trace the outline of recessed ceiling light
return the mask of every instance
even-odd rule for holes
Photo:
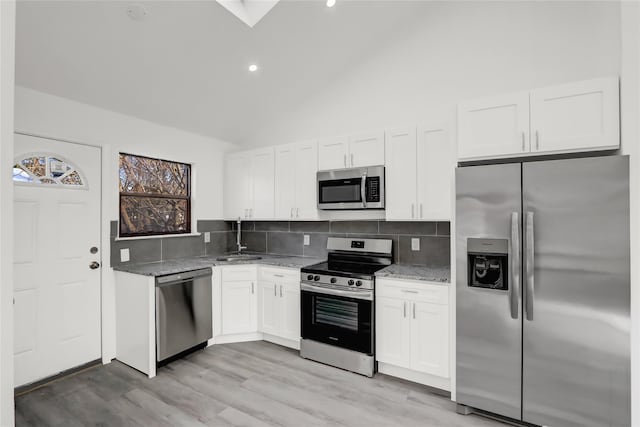
[[[326,2],[326,6],[328,7],[332,7],[336,4],[336,0],[327,0]]]
[[[254,72],[258,70],[258,66],[255,64],[251,64],[248,68],[250,72]]]

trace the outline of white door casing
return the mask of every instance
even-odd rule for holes
[[[79,173],[84,185],[76,187],[56,184],[17,183],[14,187],[15,236],[14,241],[14,341],[15,385],[20,386],[100,358],[101,354],[101,268],[92,269],[88,266],[94,261],[101,263],[101,154],[99,148],[15,134],[15,155],[17,162],[31,154],[49,155],[74,166]],[[99,249],[95,255],[89,251],[92,247]]]

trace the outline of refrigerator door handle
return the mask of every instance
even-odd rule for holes
[[[527,212],[526,221],[526,298],[526,319],[532,322],[534,310],[533,306],[534,296],[534,219],[534,212]]]
[[[512,274],[512,284],[509,288],[509,303],[511,318],[514,319],[518,319],[518,310],[519,308],[518,299],[520,284],[520,233],[519,216],[517,212],[511,212],[511,245],[512,243],[511,252],[512,252],[511,257],[512,262],[511,266]]]

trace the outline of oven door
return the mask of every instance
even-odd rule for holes
[[[373,342],[374,338],[373,325],[374,318],[373,291],[346,291],[320,287],[302,282],[301,287],[301,332],[302,338],[316,341],[367,354],[373,356]]]

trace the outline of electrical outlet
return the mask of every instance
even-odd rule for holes
[[[411,247],[412,251],[419,251],[420,249],[420,239],[418,238],[412,238],[411,241]]]
[[[123,262],[128,262],[130,259],[130,253],[129,248],[124,248],[120,250],[120,261]]]
[[[304,245],[306,246],[310,245],[310,235],[304,235]]]
[[[206,243],[210,243],[211,239],[210,232],[204,232],[204,242]]]

